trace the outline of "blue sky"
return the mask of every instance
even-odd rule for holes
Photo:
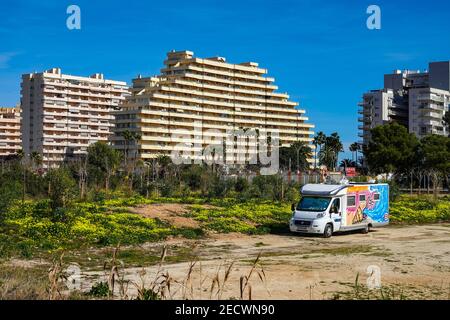
[[[83,75],[101,72],[108,78],[130,82],[137,74],[150,75],[158,73],[168,50],[193,50],[198,57],[223,56],[230,62],[256,61],[274,77],[281,92],[286,92],[306,110],[311,122],[316,125],[316,131],[339,132],[346,147],[357,139],[357,106],[363,92],[383,86],[383,74],[396,69],[426,69],[429,61],[450,60],[450,32],[450,1],[362,0],[320,1],[254,0],[146,1],[62,1],[42,1],[2,0],[0,14],[0,105],[15,105],[20,99],[20,74],[61,66],[64,73]],[[66,7],[76,3],[81,9],[81,30],[67,30],[66,25]],[[380,5],[382,15],[382,30],[368,30],[366,8],[372,4]]]

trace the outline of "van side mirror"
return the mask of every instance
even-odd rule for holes
[[[296,205],[295,203],[292,203],[291,207],[291,211],[295,211]]]

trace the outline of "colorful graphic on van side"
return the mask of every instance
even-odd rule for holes
[[[347,205],[347,217],[346,224],[347,226],[363,222],[367,219],[379,223],[388,222],[388,208],[389,204],[388,193],[388,185],[374,185],[372,186],[355,186],[348,188],[347,193],[348,200]]]

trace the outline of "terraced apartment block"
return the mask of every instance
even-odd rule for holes
[[[23,149],[26,154],[36,151],[42,155],[44,168],[57,166],[64,161],[73,159],[80,155],[85,154],[89,145],[98,141],[108,141],[112,133],[113,119],[112,111],[117,108],[129,93],[127,84],[123,82],[104,79],[103,74],[95,74],[89,77],[82,77],[62,74],[60,68],[54,68],[44,72],[27,74],[22,75],[21,94],[22,116],[22,124],[21,128],[23,141]]]
[[[1,158],[16,154],[22,147],[21,145],[21,141],[20,124],[21,120],[20,107],[0,107],[0,158]]]
[[[150,159],[162,154],[170,155],[174,150],[187,154],[189,158],[194,160],[206,157],[204,150],[211,144],[224,145],[227,150],[222,152],[227,156],[223,159],[228,164],[238,163],[238,159],[243,159],[246,164],[259,150],[256,141],[263,135],[270,137],[273,130],[278,132],[280,145],[287,146],[296,141],[303,141],[311,145],[314,125],[307,123],[308,119],[305,115],[305,110],[297,109],[298,103],[289,100],[289,94],[276,92],[278,88],[274,83],[274,79],[266,76],[268,71],[259,67],[255,61],[237,64],[227,63],[224,57],[196,58],[191,51],[168,52],[161,74],[153,77],[138,77],[134,79],[131,94],[125,101],[120,111],[115,112],[116,122],[114,144],[119,150],[127,150],[127,156],[142,159]],[[136,132],[140,138],[135,141],[125,140],[122,135],[125,131]],[[238,139],[245,144],[244,148],[237,148]]]

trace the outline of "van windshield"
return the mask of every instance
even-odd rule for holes
[[[325,211],[327,208],[331,200],[331,198],[323,197],[303,197],[300,201],[297,206],[297,210],[302,211]]]

